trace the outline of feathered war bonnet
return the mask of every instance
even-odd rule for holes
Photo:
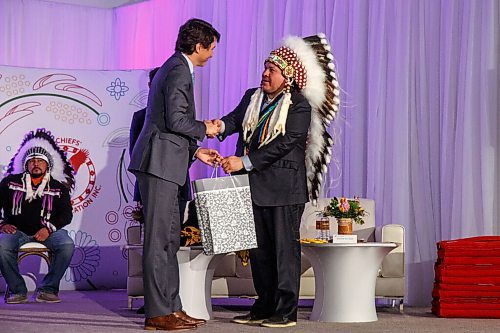
[[[285,87],[285,101],[280,111],[280,117],[282,124],[278,123],[274,128],[275,132],[285,133],[284,129],[288,108],[292,101],[286,102],[291,88],[294,83],[308,101],[312,108],[311,123],[308,135],[306,154],[306,165],[309,195],[312,203],[316,204],[327,169],[331,159],[333,139],[326,130],[339,110],[340,100],[340,91],[330,46],[325,35],[321,34],[303,38],[292,36],[285,38],[282,46],[274,50],[266,60],[278,66],[286,80]]]
[[[26,134],[20,147],[10,162],[7,171],[7,175],[22,173],[27,171],[27,160],[34,158],[44,159],[48,164],[50,176],[63,184],[70,190],[74,187],[75,181],[73,173],[73,169],[67,159],[65,152],[58,147],[51,132],[41,129],[35,131],[31,131]]]

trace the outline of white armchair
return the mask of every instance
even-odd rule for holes
[[[381,237],[381,242],[393,242],[399,245],[398,247],[391,251],[384,259],[380,268],[376,284],[376,297],[378,298],[391,299],[393,308],[398,300],[400,312],[403,310],[403,304],[405,293],[405,230],[402,225],[392,224],[382,226]]]
[[[141,226],[137,225],[127,227],[127,245],[126,247],[128,255],[127,264],[128,264],[127,273],[127,286],[128,304],[128,308],[132,309],[134,299],[143,298],[144,293],[143,284],[142,257],[142,248],[140,236],[141,232]]]

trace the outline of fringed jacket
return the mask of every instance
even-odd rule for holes
[[[48,184],[40,197],[36,197],[31,201],[26,201],[26,187],[24,183],[24,173],[10,175],[4,178],[0,183],[0,224],[10,224],[16,226],[17,229],[29,235],[33,235],[45,226],[51,233],[67,225],[71,222],[73,214],[70,199],[69,190],[60,182],[51,178]],[[36,191],[37,187],[33,185],[33,191]]]

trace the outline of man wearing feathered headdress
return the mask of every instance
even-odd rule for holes
[[[288,36],[281,47],[271,52],[265,63],[260,87],[248,90],[235,110],[221,119],[222,133],[219,140],[238,132],[239,138],[235,155],[223,159],[222,166],[227,173],[246,171],[249,175],[258,247],[249,251],[254,284],[258,297],[249,314],[235,317],[232,322],[244,324],[259,323],[265,327],[287,327],[296,325],[301,267],[301,253],[299,227],[305,203],[310,199],[315,202],[319,195],[324,173],[330,160],[332,140],[326,129],[338,110],[339,104],[339,90],[329,45],[324,34],[304,38]]]
[[[20,274],[17,259],[19,247],[26,243],[36,241],[45,245],[52,253],[51,265],[47,274],[38,288],[35,297],[36,302],[55,303],[61,302],[58,296],[60,281],[71,261],[74,249],[74,242],[68,235],[67,230],[61,229],[72,221],[72,210],[69,192],[74,185],[74,179],[73,170],[64,153],[56,144],[52,135],[43,129],[39,129],[35,132],[28,133],[16,154],[12,159],[7,170],[7,175],[0,183],[0,270],[6,281],[11,294],[6,299],[6,303],[11,304],[24,303],[28,301],[26,284]]]

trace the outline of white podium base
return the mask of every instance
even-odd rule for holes
[[[189,316],[208,320],[213,318],[212,311],[211,297],[212,281],[215,269],[218,264],[225,254],[212,255],[206,256],[201,249],[195,249],[187,247],[181,247],[177,254],[179,266],[180,287],[179,294],[183,305],[183,309]]]
[[[303,252],[309,260],[313,268],[315,277],[315,300],[310,320],[326,322],[372,322],[378,320],[375,305],[375,285],[379,267],[383,259],[396,245],[392,243],[360,243],[356,244],[302,244]]]

